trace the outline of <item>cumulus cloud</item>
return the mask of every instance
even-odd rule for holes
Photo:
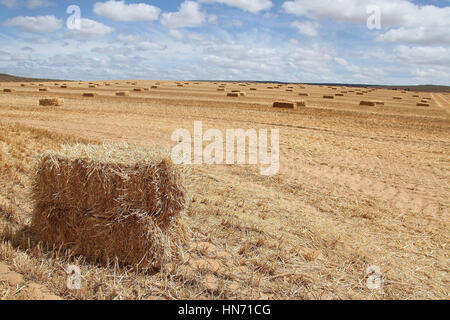
[[[200,26],[204,23],[207,18],[207,14],[200,10],[200,6],[197,2],[191,1],[186,1],[181,4],[178,12],[174,12],[164,13],[162,16],[162,24],[167,27],[172,29],[176,28],[191,27],[196,27]]]
[[[446,7],[442,8],[430,5],[421,6],[407,0],[343,0],[339,1],[331,0],[319,0],[315,1],[303,0],[295,0],[293,1],[286,1],[282,6],[285,12],[298,16],[307,17],[314,19],[331,19],[341,22],[349,22],[365,24],[372,13],[368,12],[369,7],[374,6],[378,7],[381,15],[381,22],[382,28],[399,28],[390,30],[386,33],[378,37],[378,41],[407,42],[435,44],[440,42],[439,38],[443,37],[448,39],[450,26],[450,7]]]
[[[158,20],[161,10],[157,7],[143,3],[127,4],[123,1],[108,0],[107,2],[99,2],[95,3],[93,11],[97,15],[106,17],[115,21],[129,22],[134,21],[147,21],[151,22],[157,20]]]
[[[72,29],[68,30],[68,36],[72,38],[79,39],[90,39],[99,37],[104,36],[114,31],[114,29],[99,22],[85,18],[81,19],[80,29]]]
[[[200,2],[205,3],[217,3],[239,8],[245,11],[247,11],[253,13],[257,13],[261,11],[270,9],[273,5],[272,1],[268,0],[200,0]]]
[[[23,31],[39,33],[48,33],[56,31],[62,27],[62,20],[57,18],[53,15],[48,15],[46,16],[19,16],[9,19],[4,22],[4,25],[8,27],[18,27]]]

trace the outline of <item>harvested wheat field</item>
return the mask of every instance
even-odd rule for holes
[[[80,299],[449,299],[450,150],[450,98],[438,93],[401,93],[387,89],[365,90],[364,99],[348,87],[291,85],[293,89],[273,84],[251,84],[252,88],[241,96],[239,83],[227,83],[227,94],[217,90],[219,83],[194,82],[112,81],[95,83],[75,82],[45,92],[45,99],[65,99],[58,108],[42,108],[36,103],[43,95],[31,85],[0,83],[0,238],[0,299],[28,299],[33,289],[43,298]],[[156,150],[170,150],[176,143],[170,139],[175,129],[184,128],[193,134],[195,121],[202,121],[204,132],[209,129],[279,129],[280,165],[277,175],[262,176],[257,165],[176,165],[162,156],[149,157]],[[66,286],[68,265],[79,266],[82,275],[81,290],[71,290]],[[382,286],[380,290],[368,289],[369,267],[380,268]],[[348,92],[334,100],[334,90]],[[423,98],[429,98],[427,107],[421,106]],[[273,103],[278,101],[294,101],[287,105]],[[153,88],[147,92],[138,88]]]

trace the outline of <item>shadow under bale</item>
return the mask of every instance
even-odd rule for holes
[[[187,235],[179,217],[184,212],[187,201],[186,191],[183,185],[183,172],[176,167],[167,156],[157,152],[149,153],[137,148],[119,147],[110,145],[96,146],[77,145],[70,147],[66,147],[59,153],[46,153],[42,155],[37,166],[35,179],[33,185],[33,199],[35,203],[32,221],[32,227],[42,241],[52,245],[62,246],[95,262],[107,263],[116,259],[122,264],[131,266],[139,270],[148,270],[160,268],[162,264],[175,259],[178,255],[178,251],[185,243]]]

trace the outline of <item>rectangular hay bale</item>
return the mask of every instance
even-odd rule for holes
[[[33,182],[32,195],[35,205],[32,218],[32,227],[41,241],[53,245],[69,249],[76,255],[82,255],[91,261],[105,263],[117,260],[122,265],[129,265],[141,271],[160,267],[162,263],[176,258],[179,245],[184,243],[186,236],[180,216],[184,211],[187,204],[186,190],[183,185],[184,173],[180,168],[174,165],[167,154],[155,150],[151,151],[123,144],[101,145],[80,145],[64,146],[57,153],[47,152],[41,155],[37,163],[35,177]]]
[[[60,98],[42,98],[44,99],[39,99],[39,105],[42,106],[63,106],[64,104],[64,99]]]
[[[274,102],[273,104],[273,108],[291,109],[296,109],[297,107],[296,103],[292,102]]]
[[[374,106],[376,105],[375,101],[368,101],[362,100],[364,101],[360,101],[360,106]]]

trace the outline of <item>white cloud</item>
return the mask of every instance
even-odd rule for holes
[[[437,27],[429,28],[421,26],[416,28],[408,28],[402,27],[397,29],[393,29],[377,37],[377,41],[388,42],[404,42],[409,43],[426,45],[445,44],[450,45],[450,32],[449,30],[450,26],[446,27]]]
[[[1,4],[9,8],[12,8],[17,6],[18,5],[18,1],[16,0],[0,0],[0,4]]]
[[[176,28],[191,27],[197,27],[202,25],[205,21],[207,17],[206,13],[200,11],[200,6],[197,2],[191,1],[186,1],[181,4],[178,12],[174,12],[164,13],[162,16],[162,24],[167,27],[172,29]]]
[[[4,25],[8,27],[20,27],[23,31],[41,33],[49,33],[57,30],[62,27],[62,20],[57,18],[53,15],[49,15],[45,16],[34,16],[36,17],[28,16],[19,16],[9,19],[4,22]]]
[[[402,45],[398,46],[394,49],[395,58],[400,62],[409,64],[414,65],[427,65],[444,66],[448,68],[450,65],[450,47],[411,47]]]
[[[161,10],[157,7],[143,3],[131,4],[126,4],[125,1],[119,1],[109,0],[106,2],[99,2],[95,3],[93,10],[95,14],[109,18],[115,21],[129,22],[134,21],[153,21],[158,20]]]
[[[47,0],[28,0],[26,4],[27,8],[32,9],[43,7],[49,7],[54,5],[54,3]]]
[[[68,30],[69,37],[79,39],[89,39],[103,36],[111,33],[114,29],[99,22],[85,18],[81,18],[81,26],[79,30],[75,29]]]
[[[173,38],[178,40],[182,40],[184,36],[183,35],[179,30],[173,29],[169,31],[169,35]]]
[[[200,2],[205,3],[217,3],[224,4],[230,6],[239,8],[245,11],[247,11],[253,13],[257,13],[261,11],[270,9],[273,5],[272,1],[268,0],[199,0]]]
[[[144,51],[163,50],[167,47],[164,46],[153,42],[147,41],[144,41],[137,43],[135,47],[137,49],[135,50]]]
[[[314,37],[318,36],[318,29],[320,25],[318,23],[314,22],[307,21],[305,22],[300,22],[296,21],[291,24],[291,26],[297,28],[299,33],[302,35],[307,36]]]
[[[446,7],[442,8],[430,5],[421,6],[407,0],[343,0],[339,1],[331,0],[318,0],[314,1],[306,0],[296,0],[292,1],[286,1],[282,6],[285,12],[298,16],[308,17],[314,19],[331,19],[341,22],[349,22],[365,24],[372,13],[367,13],[368,6],[377,6],[380,10],[382,28],[399,28],[390,30],[386,33],[378,37],[378,41],[405,42],[427,44],[439,44],[442,38],[448,39],[450,27],[450,7]]]

